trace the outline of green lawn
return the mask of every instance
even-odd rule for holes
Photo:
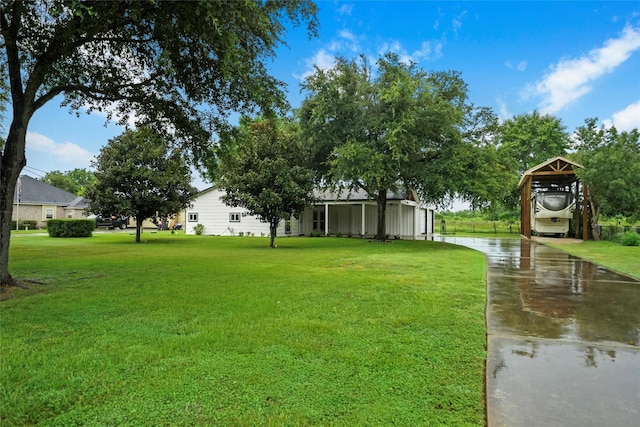
[[[0,425],[149,425],[206,425],[265,426],[329,425],[484,426],[483,373],[485,354],[485,256],[464,248],[429,241],[395,241],[383,244],[348,238],[278,238],[278,249],[269,249],[266,238],[171,235],[144,233],[144,243],[136,245],[129,234],[97,234],[87,239],[54,239],[42,236],[24,236],[12,239],[11,256],[13,276],[42,282],[25,290],[11,289],[14,298],[1,303]]]
[[[597,242],[591,241],[586,241],[573,244],[555,243],[545,241],[545,244],[549,245],[567,252],[571,254],[636,278],[640,279],[640,247],[636,246],[623,246],[619,243],[608,241],[601,241]]]

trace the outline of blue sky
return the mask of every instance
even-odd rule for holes
[[[339,55],[350,58],[364,53],[373,63],[382,54],[392,51],[407,61],[413,61],[426,70],[458,70],[468,85],[470,99],[475,105],[492,107],[502,120],[535,110],[557,116],[570,132],[590,117],[598,117],[602,123],[624,130],[640,127],[640,2],[555,1],[551,2],[525,2],[319,1],[319,37],[309,40],[302,28],[290,30],[286,37],[288,46],[278,49],[278,56],[267,64],[274,75],[288,84],[288,99],[294,108],[299,106],[303,98],[298,85],[315,67],[331,67],[334,58]],[[48,171],[90,167],[90,162],[108,140],[122,133],[123,129],[113,124],[105,125],[105,117],[95,113],[90,115],[70,113],[55,100],[36,112],[30,124],[27,139],[27,168],[22,172],[38,178]],[[208,185],[197,179],[194,185],[203,189]]]

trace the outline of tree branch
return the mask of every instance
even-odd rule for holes
[[[104,29],[104,22],[101,22],[108,17],[101,17],[100,22],[96,22],[92,25],[83,25],[81,20],[89,18],[81,15],[75,15],[69,23],[65,23],[56,28],[47,49],[37,59],[25,89],[25,94],[31,99],[35,100],[38,89],[43,83],[48,71],[59,59],[67,56],[86,43],[84,40],[90,39]],[[125,2],[114,2],[112,6],[113,10],[110,12],[116,14],[125,12],[127,6]],[[79,28],[83,29],[83,34],[76,34]]]
[[[5,11],[0,9],[0,26],[4,40],[5,48],[7,53],[8,65],[8,70],[10,81],[10,87],[13,103],[14,113],[22,110],[15,104],[23,101],[24,93],[22,89],[22,79],[20,69],[19,51],[17,45],[18,30],[23,8],[22,2],[17,1],[12,10],[11,24],[7,21]]]
[[[79,92],[94,100],[101,101],[131,100],[136,98],[131,96],[120,95],[121,92],[136,88],[149,87],[156,81],[159,76],[158,72],[151,75],[148,79],[138,83],[124,84],[111,86],[107,89],[103,89],[82,85],[63,85],[54,87],[48,92],[39,97],[34,103],[34,109],[38,109],[56,96],[64,92]],[[98,96],[100,95],[110,95],[108,96]]]

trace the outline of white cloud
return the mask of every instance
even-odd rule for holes
[[[353,8],[353,4],[348,4],[344,3],[346,4],[342,4],[342,6],[336,10],[338,14],[343,15],[351,15],[352,13]]]
[[[319,50],[311,57],[304,60],[305,70],[302,74],[292,74],[297,79],[303,79],[308,77],[313,74],[316,68],[325,70],[334,67],[336,57],[346,51],[350,52],[346,57],[350,57],[353,53],[357,54],[362,52],[360,41],[366,36],[359,36],[348,29],[341,29],[326,47]],[[378,51],[379,56],[387,53],[392,52],[398,55],[400,61],[407,64],[411,62],[417,63],[424,60],[434,60],[441,57],[443,45],[441,41],[423,41],[419,48],[410,53],[397,41],[388,41],[383,44]],[[375,63],[378,58],[373,58],[370,63]]]
[[[515,66],[510,60],[505,61],[505,66],[510,69],[520,71],[525,71],[527,66],[527,61],[522,61],[518,62]]]
[[[382,44],[378,52],[380,54],[378,55],[383,55],[389,52],[397,53],[400,57],[403,53],[406,55],[406,51],[403,47],[400,42],[396,41],[389,41],[391,42],[386,42]]]
[[[76,144],[69,142],[57,143],[51,139],[39,133],[27,131],[26,146],[28,149],[38,151],[44,153],[50,157],[52,161],[62,163],[69,166],[84,168],[89,167],[90,162],[94,159],[94,155]]]
[[[452,23],[454,34],[457,34],[458,30],[462,27],[462,18],[466,15],[467,11],[464,11],[461,13],[452,20]]]
[[[347,29],[338,31],[337,35],[326,47],[319,50],[311,57],[304,60],[306,68],[302,75],[294,74],[295,79],[303,79],[314,73],[316,67],[324,70],[332,68],[334,65],[336,56],[347,49],[352,53],[359,53],[361,49],[359,43],[360,38],[351,31]]]
[[[619,38],[607,40],[602,47],[591,50],[588,54],[578,58],[562,60],[552,67],[543,79],[530,88],[534,94],[544,97],[539,107],[542,113],[554,114],[571,104],[592,90],[592,83],[605,74],[611,72],[630,57],[632,53],[640,48],[640,30],[627,26]]]
[[[392,41],[382,45],[379,51],[380,55],[383,55],[389,52],[397,54],[401,62],[408,64],[411,62],[417,63],[423,60],[434,60],[440,58],[442,55],[442,44],[439,40],[434,42],[426,41],[422,42],[421,47],[410,54],[399,41]]]
[[[603,124],[607,127],[615,126],[618,131],[630,131],[635,128],[640,129],[640,100],[632,104],[631,104],[621,111],[614,113],[612,119],[603,120]]]
[[[307,60],[307,65],[310,66],[325,70],[333,67],[335,62],[335,56],[329,53],[323,49],[319,50],[310,60]]]
[[[421,60],[433,60],[442,57],[442,43],[439,41],[432,43],[428,41],[424,41],[421,46],[419,50],[414,51],[412,55],[416,60],[417,63]]]
[[[348,29],[344,29],[340,31],[339,30],[338,35],[342,38],[347,39],[353,42],[355,42],[357,41],[357,37],[349,30]]]
[[[332,40],[328,47],[329,50],[333,52],[338,52],[346,49],[352,52],[360,52],[359,38],[349,30],[344,29],[338,32],[338,38]]]
[[[501,99],[497,99],[496,101],[498,105],[499,108],[498,115],[500,122],[503,122],[511,118],[513,115],[508,109],[506,103]]]
[[[314,73],[316,68],[323,70],[331,69],[334,66],[336,57],[325,49],[320,49],[314,56],[309,58],[305,59],[305,63],[306,69],[302,75],[294,74],[295,79],[303,80],[310,76]]]

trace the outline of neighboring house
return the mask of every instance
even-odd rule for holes
[[[86,218],[85,210],[86,204],[83,198],[74,194],[50,185],[26,175],[21,175],[15,192],[13,205],[12,220],[24,221],[28,220],[37,222],[37,228],[43,227],[48,219],[75,218]]]
[[[318,234],[371,237],[376,235],[377,224],[377,206],[375,201],[368,198],[364,191],[346,191],[340,192],[316,192],[317,203],[294,216],[288,221],[283,220],[278,228],[277,236]],[[223,203],[220,199],[224,192],[212,187],[201,192],[186,211],[184,227],[186,234],[195,234],[194,228],[198,223],[204,226],[203,234],[214,235],[234,235],[252,233],[256,235],[269,235],[269,224],[261,222],[242,208],[233,208]],[[415,191],[407,194],[387,193],[386,232],[392,238],[415,239],[434,232],[434,211],[425,207],[420,201]]]

